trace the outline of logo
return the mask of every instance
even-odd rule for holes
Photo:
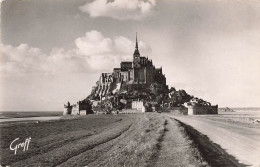
[[[19,138],[14,139],[11,143],[10,146],[10,150],[15,152],[14,153],[15,156],[19,148],[22,148],[23,151],[27,151],[29,148],[29,144],[31,140],[31,137],[28,138],[24,140],[26,141],[19,143],[18,140],[19,142]]]

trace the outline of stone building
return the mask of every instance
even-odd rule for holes
[[[160,89],[160,91],[168,89],[166,82],[166,77],[162,72],[162,68],[155,68],[152,61],[147,58],[149,57],[141,57],[138,46],[137,35],[136,40],[135,50],[133,56],[133,61],[122,61],[120,64],[120,68],[114,68],[112,73],[102,73],[98,82],[96,86],[93,88],[96,96],[104,96],[111,92],[115,92],[115,89],[123,91],[143,90]]]

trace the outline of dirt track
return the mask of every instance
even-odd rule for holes
[[[208,137],[212,141],[217,144],[222,148],[226,150],[229,154],[234,156],[241,163],[252,166],[260,166],[260,130],[257,128],[250,128],[244,127],[237,125],[219,121],[217,120],[212,120],[202,116],[177,116],[169,115],[172,117],[188,125],[189,125]]]
[[[208,165],[203,159],[198,151],[194,146],[192,142],[186,135],[184,131],[184,128],[180,127],[180,124],[176,121],[167,117],[164,118],[167,120],[166,129],[166,131],[162,141],[161,140],[159,155],[156,162],[155,162],[153,166],[160,167],[170,167],[174,165],[175,166],[208,166]]]

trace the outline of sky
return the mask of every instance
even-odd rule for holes
[[[135,44],[135,34],[138,33],[138,39],[140,54],[153,60],[156,67],[162,67],[163,72],[166,76],[168,85],[177,89],[184,89],[188,93],[223,107],[260,107],[260,2],[256,0],[214,0],[210,1],[204,0],[79,0],[72,1],[63,0],[6,0],[1,2],[0,85],[0,111],[63,111],[63,105],[69,101],[74,104],[88,96],[102,72],[112,72],[113,67],[119,67],[121,60],[132,60]]]

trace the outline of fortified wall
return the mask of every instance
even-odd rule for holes
[[[168,110],[171,114],[178,115],[188,115],[188,108],[184,107],[172,107]]]
[[[218,114],[218,105],[214,106],[198,106],[188,105],[188,115],[196,115],[211,114]]]

